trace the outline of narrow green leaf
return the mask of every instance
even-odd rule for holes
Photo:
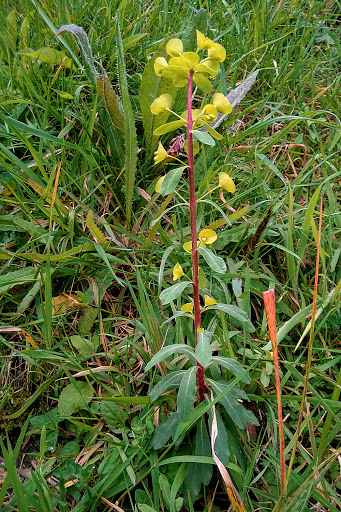
[[[311,227],[311,218],[313,215],[317,200],[319,196],[321,190],[321,186],[319,186],[314,193],[310,201],[308,206],[304,217],[302,229],[300,235],[300,239],[298,248],[297,252],[302,261],[305,252]]]
[[[215,464],[213,458],[209,456],[190,455],[186,455],[184,456],[177,456],[171,457],[165,460],[163,460],[157,464],[158,467],[169,464],[174,463],[178,464],[187,462],[191,463],[206,464]]]
[[[162,125],[155,129],[153,133],[154,135],[159,137],[160,136],[175,130],[183,126],[185,126],[185,122],[180,120],[176,121],[173,121]]]
[[[117,22],[116,26],[117,32],[118,69],[118,76],[124,113],[125,133],[125,184],[126,218],[127,224],[130,225],[131,221],[135,183],[135,179],[137,160],[137,138],[133,110],[129,96],[128,87],[126,76],[126,70],[123,45],[122,40],[120,26],[120,14],[117,10]]]
[[[178,393],[177,408],[180,418],[182,421],[186,420],[190,413],[193,407],[193,403],[194,399],[196,384],[196,378],[197,366],[193,366],[186,371],[182,379],[179,389]]]
[[[215,141],[213,137],[208,133],[204,131],[192,130],[192,134],[195,139],[202,143],[210,146],[214,146],[215,145]]]
[[[211,363],[209,364],[217,364],[218,366],[222,366],[230,371],[233,375],[237,376],[242,375],[241,381],[248,384],[250,382],[250,378],[249,375],[245,375],[244,373],[244,369],[240,363],[234,359],[221,356],[213,356],[211,359]]]
[[[164,377],[158,382],[152,390],[150,394],[151,400],[154,401],[163,393],[169,390],[179,387],[182,379],[185,373],[185,370],[175,370]]]
[[[182,294],[186,287],[190,285],[191,284],[190,280],[185,282],[181,282],[177,283],[162,291],[160,295],[160,299],[163,305],[169,304],[171,302],[176,299]]]
[[[226,411],[236,425],[240,428],[245,429],[247,423],[258,425],[259,424],[257,419],[252,412],[245,408],[237,399],[248,399],[247,395],[243,391],[236,387],[233,387],[220,401]],[[211,379],[208,379],[209,384],[216,395],[221,393],[228,385],[226,382],[222,381],[217,382]]]
[[[222,273],[226,272],[226,268],[227,268],[224,260],[220,257],[215,255],[212,250],[211,250],[207,248],[200,248],[200,246],[197,250],[204,258],[206,262],[212,270],[218,273]]]
[[[195,352],[195,356],[198,362],[205,368],[210,364],[211,359],[212,355],[212,351],[210,343],[210,340],[205,331],[203,332],[199,332],[198,334],[198,338],[196,347]]]
[[[182,176],[183,172],[186,168],[186,166],[181,166],[183,167],[175,168],[168,172],[164,179],[160,188],[160,193],[164,196],[169,194],[175,190]]]
[[[256,153],[257,158],[262,161],[262,163],[268,167],[284,184],[287,188],[288,184],[286,180],[280,171],[274,163],[265,155],[260,153]]]
[[[218,303],[219,304],[211,305],[213,306],[209,306],[205,309],[217,309],[224,312],[228,314],[233,318],[241,322],[247,322],[249,321],[247,313],[243,311],[238,307],[234,305]]]
[[[157,364],[163,361],[172,355],[176,353],[180,354],[184,354],[195,364],[196,360],[194,354],[194,349],[188,345],[182,344],[173,344],[168,346],[164,347],[158,352],[154,355],[145,368],[145,371],[147,371]]]
[[[177,412],[175,412],[168,417],[165,422],[155,429],[154,434],[152,441],[152,445],[154,450],[158,450],[164,447],[168,441],[174,434],[180,422],[180,418]]]

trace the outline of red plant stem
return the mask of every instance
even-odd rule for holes
[[[287,482],[285,460],[285,453],[284,434],[283,419],[281,399],[281,389],[280,382],[279,365],[277,341],[276,316],[275,294],[273,289],[262,293],[266,312],[267,320],[273,353],[275,371],[276,387],[277,401],[279,434],[280,454],[280,472],[281,476],[280,481],[280,486],[282,495],[286,495]]]
[[[198,336],[198,330],[201,326],[201,316],[199,290],[199,276],[198,257],[197,246],[196,207],[197,203],[195,195],[194,163],[193,146],[193,140],[192,131],[193,127],[192,108],[192,84],[193,70],[190,70],[188,81],[187,112],[187,129],[188,151],[188,163],[189,185],[190,209],[191,236],[192,246],[192,266],[193,288],[194,310],[195,344],[197,344]],[[197,363],[198,368],[197,373],[199,395],[200,403],[204,400],[205,389],[204,376],[204,372],[205,370],[201,364]]]

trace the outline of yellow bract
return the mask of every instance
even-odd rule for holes
[[[150,108],[152,113],[156,115],[163,113],[169,110],[171,106],[172,102],[172,96],[169,94],[162,94],[162,95],[155,99],[151,105]]]
[[[203,50],[208,49],[215,48],[216,44],[217,43],[215,43],[198,30],[196,30],[197,38],[197,45],[199,50]]]
[[[165,176],[163,176],[159,178],[155,186],[155,192],[159,193],[160,191],[161,186],[163,181],[165,178]]]
[[[217,109],[214,105],[210,104],[207,104],[202,111],[202,119],[207,122],[211,122],[215,120],[218,114]]]
[[[225,190],[231,193],[234,193],[236,189],[235,185],[232,179],[227,173],[223,172],[221,173],[219,173],[219,186]]]
[[[183,247],[185,251],[191,254],[192,252],[192,241],[188,241],[183,244]],[[205,243],[203,241],[199,240],[197,240],[197,248],[204,247],[202,248],[206,247]]]
[[[201,242],[202,242],[205,244],[210,244],[214,243],[217,239],[217,235],[216,232],[211,229],[208,228],[201,231],[198,236]]]
[[[206,294],[204,296],[204,300],[205,306],[209,306],[217,304],[217,301],[211,297]]]
[[[228,114],[232,112],[232,108],[231,104],[227,98],[221,93],[215,93],[213,97],[213,104],[219,112],[224,114]]]
[[[209,49],[208,52],[208,58],[215,61],[219,62],[223,62],[226,58],[226,52],[225,48],[221,45],[220,44],[216,44],[215,48]]]
[[[177,280],[184,275],[183,269],[179,263],[176,263],[176,264],[173,269],[173,280],[175,281]]]
[[[186,303],[180,308],[182,312],[183,311],[188,313],[192,313],[193,312],[194,304],[193,302],[188,302],[190,303]]]
[[[155,163],[159,163],[169,157],[168,153],[167,152],[163,146],[161,142],[159,142],[159,145],[157,149],[154,154],[154,159]]]
[[[182,54],[183,50],[183,44],[181,40],[177,38],[174,38],[169,41],[166,46],[166,50],[169,55],[173,57],[176,57]]]
[[[163,71],[168,65],[168,64],[165,58],[163,57],[158,57],[155,59],[154,66],[154,70],[157,76],[161,76]]]

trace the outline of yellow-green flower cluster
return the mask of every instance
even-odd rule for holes
[[[164,57],[159,57],[155,60],[154,69],[157,75],[172,79],[175,87],[183,87],[187,85],[187,80],[192,69],[193,73],[193,80],[197,87],[206,93],[212,91],[212,85],[209,79],[215,78],[219,70],[220,63],[224,61],[226,57],[226,52],[223,46],[205,37],[201,32],[197,30],[197,52],[184,52],[182,40],[178,39],[171,39],[166,46],[166,51],[171,58],[168,62]],[[201,50],[207,50],[207,57],[200,60],[198,53]]]

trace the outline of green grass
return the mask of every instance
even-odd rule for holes
[[[172,268],[177,261],[188,271],[188,261],[176,251],[173,241],[186,241],[190,236],[188,211],[183,205],[171,210],[152,228],[151,222],[176,203],[154,196],[154,183],[166,170],[164,164],[153,165],[154,138],[143,95],[154,85],[142,76],[148,62],[168,37],[176,35],[190,43],[196,27],[227,48],[228,57],[213,87],[226,94],[256,69],[260,69],[256,83],[219,128],[224,137],[221,145],[202,150],[196,160],[196,179],[203,194],[221,170],[229,172],[238,187],[234,196],[224,196],[234,210],[248,205],[248,210],[228,227],[212,204],[199,204],[198,215],[202,226],[218,223],[219,238],[214,247],[229,267],[225,274],[206,273],[208,288],[220,302],[237,305],[250,317],[255,330],[244,328],[224,313],[204,317],[204,328],[213,330],[222,355],[237,359],[251,374],[251,383],[243,386],[260,424],[255,431],[237,429],[223,410],[220,417],[228,432],[228,471],[248,511],[279,510],[279,450],[275,382],[261,292],[275,287],[286,457],[289,465],[304,384],[313,297],[320,197],[323,205],[317,309],[307,401],[296,456],[281,511],[338,510],[340,506],[339,458],[340,454],[340,238],[341,218],[339,212],[340,154],[339,87],[340,45],[337,24],[340,2],[275,2],[268,0],[225,2],[189,2],[183,5],[165,0],[148,2],[47,2],[44,8],[37,0],[1,3],[0,67],[0,377],[1,479],[0,506],[5,511],[103,511],[117,503],[125,511],[144,512],[181,510],[227,511],[230,503],[214,467],[212,481],[194,504],[187,500],[185,475],[188,457],[193,454],[194,436],[190,421],[182,427],[182,442],[171,440],[161,449],[153,449],[153,432],[175,408],[174,392],[152,405],[148,393],[160,379],[160,369],[143,371],[150,358],[165,344],[193,342],[190,320],[181,317],[167,324],[177,305],[160,308],[159,293],[171,280]],[[112,124],[113,117],[85,72],[75,36],[65,33],[58,38],[53,34],[64,24],[82,25],[87,33],[94,58],[102,64],[121,102],[126,131]],[[26,54],[45,47],[64,52],[72,61],[69,67],[37,61]],[[216,202],[230,215],[216,192],[206,197]],[[169,360],[160,365],[164,376],[174,367]],[[186,101],[179,91],[175,100],[179,112]],[[161,137],[166,149],[176,133]],[[203,403],[193,410],[196,416],[205,414]],[[186,198],[189,192],[185,182],[179,192]],[[224,369],[223,379],[233,380]],[[180,358],[174,368],[183,368]]]

